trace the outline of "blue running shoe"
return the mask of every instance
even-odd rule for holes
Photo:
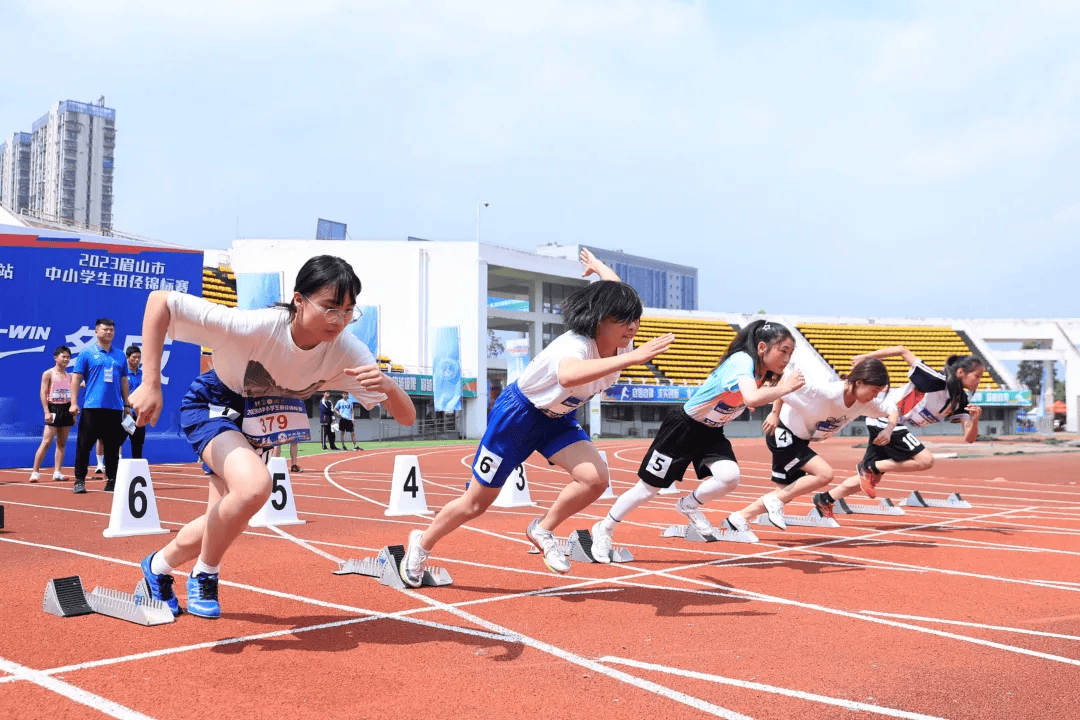
[[[140,564],[146,584],[152,599],[159,600],[165,602],[172,612],[174,617],[179,616],[183,612],[173,591],[173,583],[174,579],[171,574],[163,574],[159,575],[152,573],[151,568],[152,559],[155,553],[151,553]]]
[[[220,606],[218,600],[218,574],[199,573],[198,575],[190,576],[187,581],[187,610],[190,614],[200,617],[214,619],[220,617]]]

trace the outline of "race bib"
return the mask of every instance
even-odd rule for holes
[[[252,445],[263,449],[298,441],[310,440],[310,428],[306,409],[302,400],[293,398],[273,397],[254,397],[245,399],[245,409],[241,429]]]
[[[104,372],[103,381],[107,383],[113,383],[113,366],[109,365],[104,368]]]

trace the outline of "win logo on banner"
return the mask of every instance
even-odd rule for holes
[[[461,409],[462,390],[458,330],[457,326],[436,328],[433,365],[433,384],[435,412],[453,412]]]

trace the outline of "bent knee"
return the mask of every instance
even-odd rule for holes
[[[924,471],[933,467],[935,461],[932,454],[927,453],[925,457],[916,457],[916,469],[920,471]]]
[[[572,476],[575,481],[600,494],[608,487],[609,481],[609,473],[606,467],[601,468],[591,465],[582,465],[575,469]]]

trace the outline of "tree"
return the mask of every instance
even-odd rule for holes
[[[1038,406],[1041,401],[1043,374],[1043,361],[1020,361],[1017,372],[1017,380],[1030,389],[1034,402],[1034,406]],[[1057,380],[1056,375],[1056,363],[1052,371],[1052,378],[1054,389],[1054,400],[1065,400],[1065,390],[1064,383]],[[1047,348],[1048,344],[1042,341],[1026,341],[1022,344],[1021,349],[1042,349]]]
[[[504,353],[505,349],[505,345],[502,338],[498,337],[492,329],[488,329],[489,342],[487,348],[487,357],[492,358],[498,357]]]

